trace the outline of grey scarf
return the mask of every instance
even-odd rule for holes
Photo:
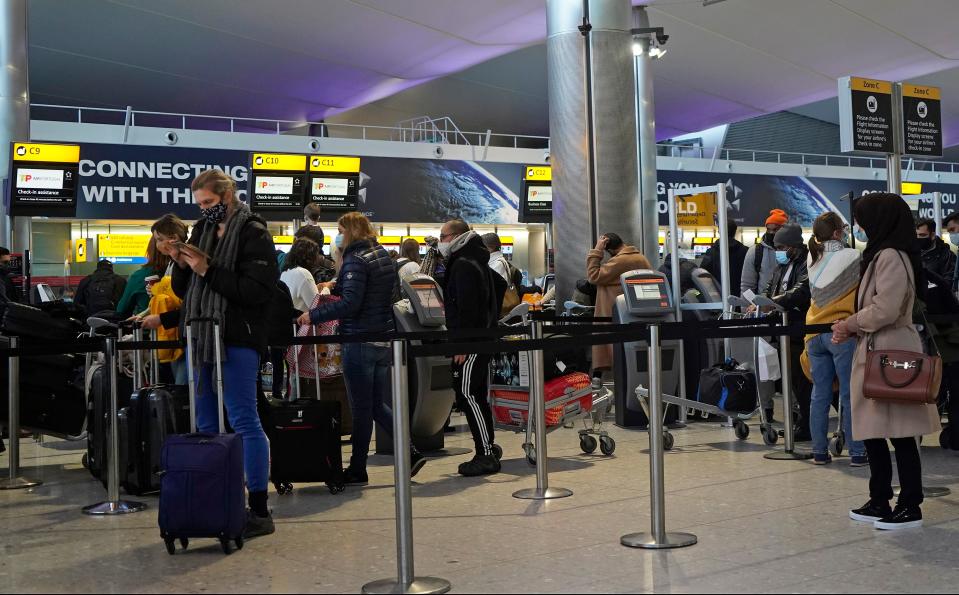
[[[245,203],[237,201],[234,211],[227,221],[223,236],[213,250],[218,226],[204,223],[204,229],[197,243],[198,247],[210,256],[212,264],[230,271],[235,271],[240,245],[240,232],[253,214]],[[221,358],[225,358],[225,350],[222,344],[222,336],[227,305],[224,297],[209,287],[204,278],[198,275],[193,275],[184,301],[185,321],[200,317],[216,319],[219,323],[221,330],[221,341],[220,350]],[[210,322],[200,322],[193,325],[192,334],[195,342],[196,364],[214,363],[216,356],[213,327]]]

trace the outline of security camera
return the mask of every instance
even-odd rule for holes
[[[656,33],[656,38],[659,44],[661,45],[665,45],[668,41],[670,37],[669,35],[661,31]]]
[[[320,147],[320,141],[317,139],[311,139],[309,142],[309,146],[310,150],[314,152],[319,151]]]
[[[543,159],[545,163],[549,164],[550,162],[551,157],[550,150],[548,149],[544,151],[543,155]]]
[[[177,133],[173,131],[167,131],[164,136],[164,141],[169,145],[173,145],[177,144],[179,139]]]
[[[436,146],[433,151],[434,156],[437,158],[442,158],[444,154],[444,149],[440,146]]]

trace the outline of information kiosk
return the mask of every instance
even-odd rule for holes
[[[409,363],[409,402],[412,442],[421,453],[444,449],[445,434],[444,430],[455,399],[453,390],[450,358],[443,356],[432,356],[412,359]],[[445,310],[441,291],[436,281],[429,276],[418,274],[402,280],[403,293],[408,299],[393,305],[398,332],[445,331]],[[377,452],[387,454],[393,452],[393,443],[378,431],[377,438]],[[412,345],[422,344],[422,341],[411,341]]]
[[[618,296],[613,313],[613,324],[623,324],[639,322],[675,322],[675,312],[672,292],[664,274],[651,270],[640,269],[624,273],[620,279],[624,295]],[[626,428],[645,428],[648,424],[648,419],[635,395],[635,389],[640,385],[649,386],[648,353],[648,342],[638,341],[614,345],[614,374],[616,405],[616,425]],[[679,341],[662,341],[662,389],[665,394],[676,394],[679,383]],[[677,410],[669,406],[666,420],[668,424],[677,419]]]

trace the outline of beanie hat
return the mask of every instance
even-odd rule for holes
[[[802,228],[797,224],[787,224],[777,231],[774,237],[774,244],[778,246],[780,245],[792,247],[805,245],[802,235]]]
[[[786,212],[780,209],[774,209],[770,211],[770,215],[767,219],[765,225],[779,225],[781,226],[786,224],[788,220],[788,216]]]

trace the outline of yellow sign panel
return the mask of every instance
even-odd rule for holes
[[[83,238],[79,239],[75,240],[74,255],[74,263],[87,263],[87,239]]]
[[[914,97],[935,100],[941,100],[941,92],[939,87],[925,86],[916,85],[909,83],[902,83],[902,93],[904,97]]]
[[[527,166],[526,169],[525,180],[530,181],[552,181],[551,170],[551,166]]]
[[[260,153],[253,153],[252,166],[254,170],[286,171],[305,172],[307,157],[304,155],[280,154]]]
[[[915,195],[922,194],[922,183],[906,182],[902,182],[902,186],[901,193],[904,195]]]
[[[675,195],[678,223],[679,227],[710,227],[716,225],[717,207],[717,197],[715,191],[692,195]]]
[[[80,159],[80,145],[43,144],[29,143],[14,143],[13,156],[14,161],[28,161],[62,163],[79,163]]]
[[[310,157],[310,172],[327,172],[356,173],[360,173],[360,157],[331,156],[319,156],[315,155]]]
[[[97,236],[98,254],[99,259],[120,259],[116,262],[129,263],[145,263],[148,244],[152,236],[148,234],[101,234]]]
[[[378,243],[382,245],[398,245],[401,243],[402,237],[400,236],[378,236]]]
[[[275,235],[271,237],[273,237],[273,241],[275,245],[290,245],[294,243],[295,237],[296,236]]]
[[[883,94],[892,94],[892,83],[888,81],[861,78],[857,77],[850,77],[850,89],[858,91],[868,91]]]

